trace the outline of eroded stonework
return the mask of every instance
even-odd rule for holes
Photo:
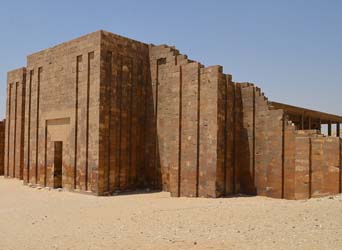
[[[4,168],[5,176],[23,179],[25,183],[103,195],[119,191],[147,188],[169,191],[172,196],[203,197],[216,197],[238,193],[267,196],[276,198],[301,199],[341,192],[341,139],[339,134],[342,117],[268,101],[259,88],[252,84],[233,82],[231,75],[224,74],[221,66],[205,67],[198,62],[190,60],[173,47],[149,45],[103,31],[98,31],[28,56],[27,67],[8,72],[5,156]],[[322,124],[327,124],[331,136],[331,123],[336,123],[337,137],[324,136],[319,132]]]
[[[0,175],[4,175],[4,165],[5,147],[5,120],[1,121],[0,122]]]

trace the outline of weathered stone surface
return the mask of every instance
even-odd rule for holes
[[[101,32],[100,93],[100,103],[99,110],[100,122],[99,126],[100,130],[99,143],[99,161],[98,166],[99,172],[98,181],[99,193],[111,193],[117,190],[122,190],[154,186],[160,178],[155,178],[159,173],[156,168],[156,162],[155,158],[148,158],[146,153],[146,149],[152,150],[150,142],[154,142],[155,131],[149,127],[153,122],[154,116],[153,112],[147,112],[150,104],[147,101],[147,97],[150,93],[151,89],[149,72],[149,46],[145,44],[118,36],[112,34],[107,32]]]
[[[24,158],[23,154],[24,146],[24,125],[25,105],[25,101],[26,93],[25,95],[26,72],[26,68],[21,68],[8,72],[7,79],[7,99],[6,122],[6,140],[5,151],[6,149],[5,158],[5,176],[14,178],[23,179],[23,170]]]
[[[5,150],[5,120],[1,121],[0,122],[0,176],[3,175],[4,175],[4,168]]]
[[[181,55],[176,48],[164,45],[149,45],[103,31],[98,31],[28,56],[27,67],[8,72],[6,129],[0,125],[0,175],[3,168],[5,176],[24,179],[24,183],[103,195],[139,188],[160,189],[170,192],[172,196],[204,197],[215,197],[239,193],[291,199],[303,199],[341,192],[341,139],[336,137],[324,137],[318,131],[322,120],[299,114],[296,107],[277,104],[277,109],[253,83],[234,83],[231,75],[224,74],[221,66],[206,67]],[[326,114],[305,110],[310,115],[320,115],[327,120]]]

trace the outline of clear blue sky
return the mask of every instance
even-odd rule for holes
[[[62,0],[54,1],[12,1],[1,2],[0,15],[0,118],[5,117],[6,71],[26,65],[26,55],[99,29],[103,29],[148,43],[175,45],[184,54],[207,65],[219,64],[224,66],[224,72],[232,74],[234,80],[252,82],[261,87],[269,99],[342,115],[342,1],[324,1],[320,0],[300,1],[291,0],[281,1],[252,0],[248,1],[210,0],[177,0],[167,1],[159,0],[91,1],[87,0],[71,1]]]

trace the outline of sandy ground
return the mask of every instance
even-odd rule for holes
[[[215,199],[187,198],[170,198],[167,192],[124,195],[108,197],[98,197],[73,193],[62,191],[32,188],[25,186],[19,181],[0,177],[0,250],[7,250],[32,249],[30,250],[64,249],[76,250],[97,249],[257,249],[342,249],[342,196],[338,196],[302,201],[290,201],[273,199],[261,197],[242,197]]]

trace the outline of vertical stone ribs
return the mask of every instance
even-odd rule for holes
[[[6,116],[7,114],[6,121],[7,119],[6,133],[7,131],[6,143],[7,147],[5,148],[7,149],[5,155],[6,155],[5,162],[6,165],[5,174],[8,178],[9,177],[10,161],[10,151],[11,125],[11,115],[12,97],[12,83],[7,83],[8,94],[7,95],[7,109]]]
[[[199,197],[199,192],[200,168],[200,136],[201,128],[200,124],[201,112],[201,69],[199,64],[197,71],[197,146],[196,153],[197,151],[196,160],[196,197]]]
[[[293,169],[292,155],[295,151],[291,147],[293,141],[291,138],[293,131],[287,120],[282,110],[272,110],[269,106],[267,98],[264,96],[260,89],[249,83],[230,83],[234,85],[232,88],[228,81],[227,90],[227,94],[226,143],[226,161],[225,194],[234,193],[256,194],[279,198],[284,197],[287,189],[292,187],[294,183],[288,182],[285,185],[285,176],[292,176],[292,172],[287,170]]]
[[[177,194],[179,198],[181,194],[181,171],[182,173],[181,164],[181,153],[182,149],[181,145],[182,119],[182,80],[182,66],[179,66],[179,95],[178,104],[179,108],[178,119],[174,120],[179,123],[178,132],[178,152],[177,152],[177,148],[174,149],[178,154],[178,167],[176,163],[175,161],[171,166],[170,169],[170,189],[171,195]],[[175,101],[175,105],[177,108],[177,98]],[[175,143],[175,147],[177,147],[177,140],[173,143]],[[179,189],[177,190],[171,189],[173,188],[173,187]],[[177,116],[177,112],[175,112],[176,114],[176,118]],[[177,96],[177,92],[176,90],[176,94]],[[177,179],[174,177],[178,177]],[[174,185],[171,184],[174,183]]]
[[[61,186],[66,189],[92,192],[99,195],[137,188],[152,188],[170,191],[172,196],[211,197],[240,193],[290,199],[303,199],[341,192],[342,185],[341,148],[341,138],[325,136],[313,130],[302,130],[308,127],[318,128],[322,122],[303,117],[294,122],[303,129],[298,131],[289,119],[295,117],[269,102],[260,89],[250,83],[237,83],[218,66],[205,67],[198,62],[190,60],[173,47],[148,45],[103,31],[99,31],[28,56],[29,75],[26,83],[26,68],[21,68],[8,73],[6,124],[0,121],[0,174],[21,179],[26,183],[52,187]],[[54,146],[55,142],[62,146],[62,172],[56,175]]]
[[[30,154],[31,148],[31,142],[30,138],[31,134],[31,114],[32,96],[32,92],[33,70],[30,70],[28,83],[27,87],[26,92],[28,98],[26,98],[27,103],[26,107],[24,125],[24,145],[26,145],[26,147],[24,147],[24,159],[25,163],[24,172],[24,183],[29,183],[30,179],[30,158],[31,152]]]
[[[119,79],[117,88],[118,94],[118,110],[117,117],[119,130],[118,133],[118,145],[117,143],[118,159],[117,166],[118,166],[116,178],[116,185],[119,190],[120,190],[121,186],[120,176],[121,176],[121,165],[122,152],[121,148],[122,142],[122,118],[121,120],[122,114],[122,103],[123,95],[122,91],[123,77],[123,61],[122,57],[120,57],[119,72]]]
[[[0,176],[4,175],[4,168],[5,150],[5,120],[1,121],[0,122]]]
[[[90,109],[91,78],[92,70],[91,70],[94,53],[92,52],[88,52],[81,55],[76,55],[72,58],[75,65],[74,83],[75,87],[75,102],[73,103],[75,115],[75,123],[74,156],[75,156],[73,170],[73,181],[72,185],[75,189],[85,191],[89,190],[89,133],[90,129],[89,118],[90,114],[89,107]]]
[[[182,124],[181,145],[182,149],[181,154],[181,164],[182,168],[181,183],[181,196],[189,196],[195,197],[198,193],[197,189],[198,187],[198,152],[199,128],[198,124],[199,110],[198,104],[199,98],[199,81],[198,72],[200,67],[198,63],[194,62],[183,66],[182,69],[183,76],[182,91]]]
[[[76,65],[75,94],[75,138],[74,157],[74,171],[73,175],[74,179],[74,189],[77,189],[77,170],[78,150],[78,125],[79,101],[79,90],[80,72],[82,60],[82,55],[80,55],[76,57]]]
[[[131,149],[130,146],[130,130],[131,126],[130,123],[131,119],[130,114],[131,116],[130,107],[131,97],[132,75],[132,71],[133,67],[132,62],[132,58],[124,57],[123,60],[122,70],[121,99],[121,114],[120,121],[121,119],[120,148],[121,151],[120,156],[121,163],[120,163],[119,186],[123,189],[129,186],[128,178],[129,179]]]
[[[138,84],[138,79],[133,58],[119,55],[112,55],[112,52],[109,52],[107,62],[108,68],[107,72],[108,78],[107,80],[109,84],[107,93],[108,117],[107,125],[108,129],[107,158],[107,165],[109,177],[108,182],[107,189],[110,193],[116,190],[132,188],[136,183],[137,162],[136,160],[138,151],[136,150],[137,144],[137,131],[137,100],[136,96]],[[118,60],[113,64],[113,57]]]
[[[285,141],[287,131],[291,131],[287,125],[288,123],[284,114],[283,110],[274,110],[270,109],[267,98],[263,94],[260,89],[251,84],[240,84],[242,96],[241,109],[243,110],[242,121],[242,132],[239,139],[245,141],[245,146],[241,143],[244,148],[237,148],[240,152],[239,157],[241,172],[241,192],[248,194],[255,194],[278,198],[284,197],[285,189],[284,179],[285,173],[285,166],[290,163],[285,161],[289,151],[284,148],[289,145]],[[249,160],[242,160],[247,153]]]
[[[242,106],[238,108],[242,111],[240,114],[241,123],[240,124],[239,133],[237,134],[239,142],[237,146],[237,153],[238,165],[237,163],[239,169],[236,174],[238,179],[235,191],[250,194],[254,194],[254,163],[255,151],[254,147],[255,129],[255,87],[248,83],[242,83],[237,86],[241,100],[237,104]]]
[[[89,188],[89,115],[90,95],[90,86],[91,66],[91,62],[94,57],[94,53],[93,52],[89,52],[91,53],[88,53],[87,75],[87,95],[86,118],[86,151],[85,174],[85,190],[88,190]]]
[[[41,79],[42,69],[40,66],[38,69],[38,74],[36,96],[36,131],[35,136],[36,134],[35,143],[36,141],[35,150],[35,184],[39,184],[38,183],[39,172],[38,174],[39,167],[38,158],[39,152],[38,148],[39,144],[39,122],[40,104],[40,89]]]
[[[47,176],[48,168],[47,164],[48,164],[47,158],[48,144],[48,123],[49,122],[45,121],[44,126],[44,181],[43,185],[46,186],[47,186]]]
[[[14,178],[23,179],[24,157],[24,134],[25,106],[26,84],[26,68],[21,68],[16,70],[8,72],[8,79],[7,86],[8,92],[7,103],[7,107],[5,148],[5,176]]]
[[[100,147],[102,147],[100,158],[100,168],[99,193],[112,193],[142,187],[150,187],[155,185],[157,181],[157,170],[155,166],[154,158],[147,156],[154,156],[157,148],[153,148],[155,142],[155,138],[151,133],[155,125],[154,116],[145,111],[149,102],[147,93],[150,91],[147,76],[148,68],[147,57],[136,57],[135,52],[128,50],[126,54],[116,48],[117,44],[113,43],[108,43],[101,52],[101,64],[104,65],[101,75],[101,106],[100,121],[103,125],[100,132],[102,141]],[[109,41],[103,40],[104,43]],[[147,152],[151,154],[146,155]]]
[[[199,63],[188,60],[186,56],[180,54],[173,47],[161,46],[150,46],[151,75],[159,87],[155,87],[154,102],[157,114],[156,119],[157,142],[158,148],[156,157],[160,159],[160,165],[163,189],[170,191],[172,196],[207,197],[215,197],[223,194],[224,182],[225,142],[224,138],[225,116],[225,89],[226,79],[220,66],[216,66],[205,68]]]
[[[25,127],[27,127],[27,153],[24,155],[27,157],[26,162],[26,172],[27,170],[26,177],[26,182],[27,184],[30,180],[30,165],[31,145],[31,115],[32,95],[32,90],[33,70],[30,70],[30,76],[28,90],[28,99],[27,116],[25,116],[25,123]]]
[[[162,65],[166,63],[166,58],[159,58],[156,63],[156,69],[155,84],[153,84],[153,88],[154,106],[153,104],[154,112],[153,126],[154,128],[154,134],[153,139],[154,137],[153,146],[153,165],[155,169],[153,176],[153,183],[154,187],[158,187],[157,180],[158,173],[162,171],[159,168],[160,165],[158,163],[159,158],[159,154],[158,127],[158,121],[159,93],[159,89],[160,83],[162,80],[162,76],[160,68]],[[166,183],[166,187],[167,189],[167,185]]]
[[[235,178],[236,160],[235,162],[236,156],[236,136],[235,136],[237,116],[236,108],[236,97],[235,99],[236,91],[236,85],[232,81],[231,76],[226,75],[226,88],[225,95],[226,93],[225,99],[226,103],[225,110],[225,129],[224,133],[225,137],[225,152],[224,181],[225,185],[224,190],[224,194],[228,194],[235,193]]]
[[[110,190],[110,186],[111,166],[111,141],[112,116],[112,100],[111,102],[112,96],[112,89],[113,85],[112,78],[113,73],[112,72],[112,62],[113,58],[112,52],[108,52],[107,55],[108,68],[107,73],[108,73],[107,86],[106,91],[107,91],[108,119],[108,127],[107,148],[107,156],[108,160],[107,165],[107,171],[105,174],[107,177],[107,190]]]
[[[17,150],[16,145],[17,139],[16,141],[17,135],[17,123],[18,117],[17,117],[18,99],[18,88],[19,82],[16,82],[15,85],[15,90],[14,111],[14,140],[13,145],[14,143],[13,149],[14,147],[13,154],[13,170],[12,177],[16,178],[16,168],[17,168],[16,164],[16,160]]]
[[[227,174],[225,169],[226,159],[226,143],[225,138],[226,130],[226,102],[227,78],[222,72],[222,67],[218,66],[213,66],[201,69],[200,94],[200,100],[199,108],[200,112],[199,125],[199,170],[198,174],[199,178],[199,197],[216,197],[224,194],[225,190],[225,182],[227,178]]]
[[[95,86],[99,84],[99,60],[93,58],[98,56],[97,50],[99,38],[99,33],[95,33],[83,38],[40,52],[27,56],[29,72],[26,86],[26,69],[19,69],[8,73],[8,84],[12,83],[11,92],[7,114],[12,119],[8,124],[9,130],[7,148],[9,157],[8,161],[9,168],[8,175],[14,175],[18,178],[24,178],[24,182],[42,186],[54,187],[54,142],[61,142],[63,146],[62,159],[61,185],[65,188],[71,190],[77,189],[83,191],[87,189],[97,193],[97,186],[98,128],[98,90]],[[85,168],[86,162],[84,155],[88,156],[89,180],[86,180]],[[87,66],[87,58],[83,64],[82,55],[90,58],[90,62]]]

